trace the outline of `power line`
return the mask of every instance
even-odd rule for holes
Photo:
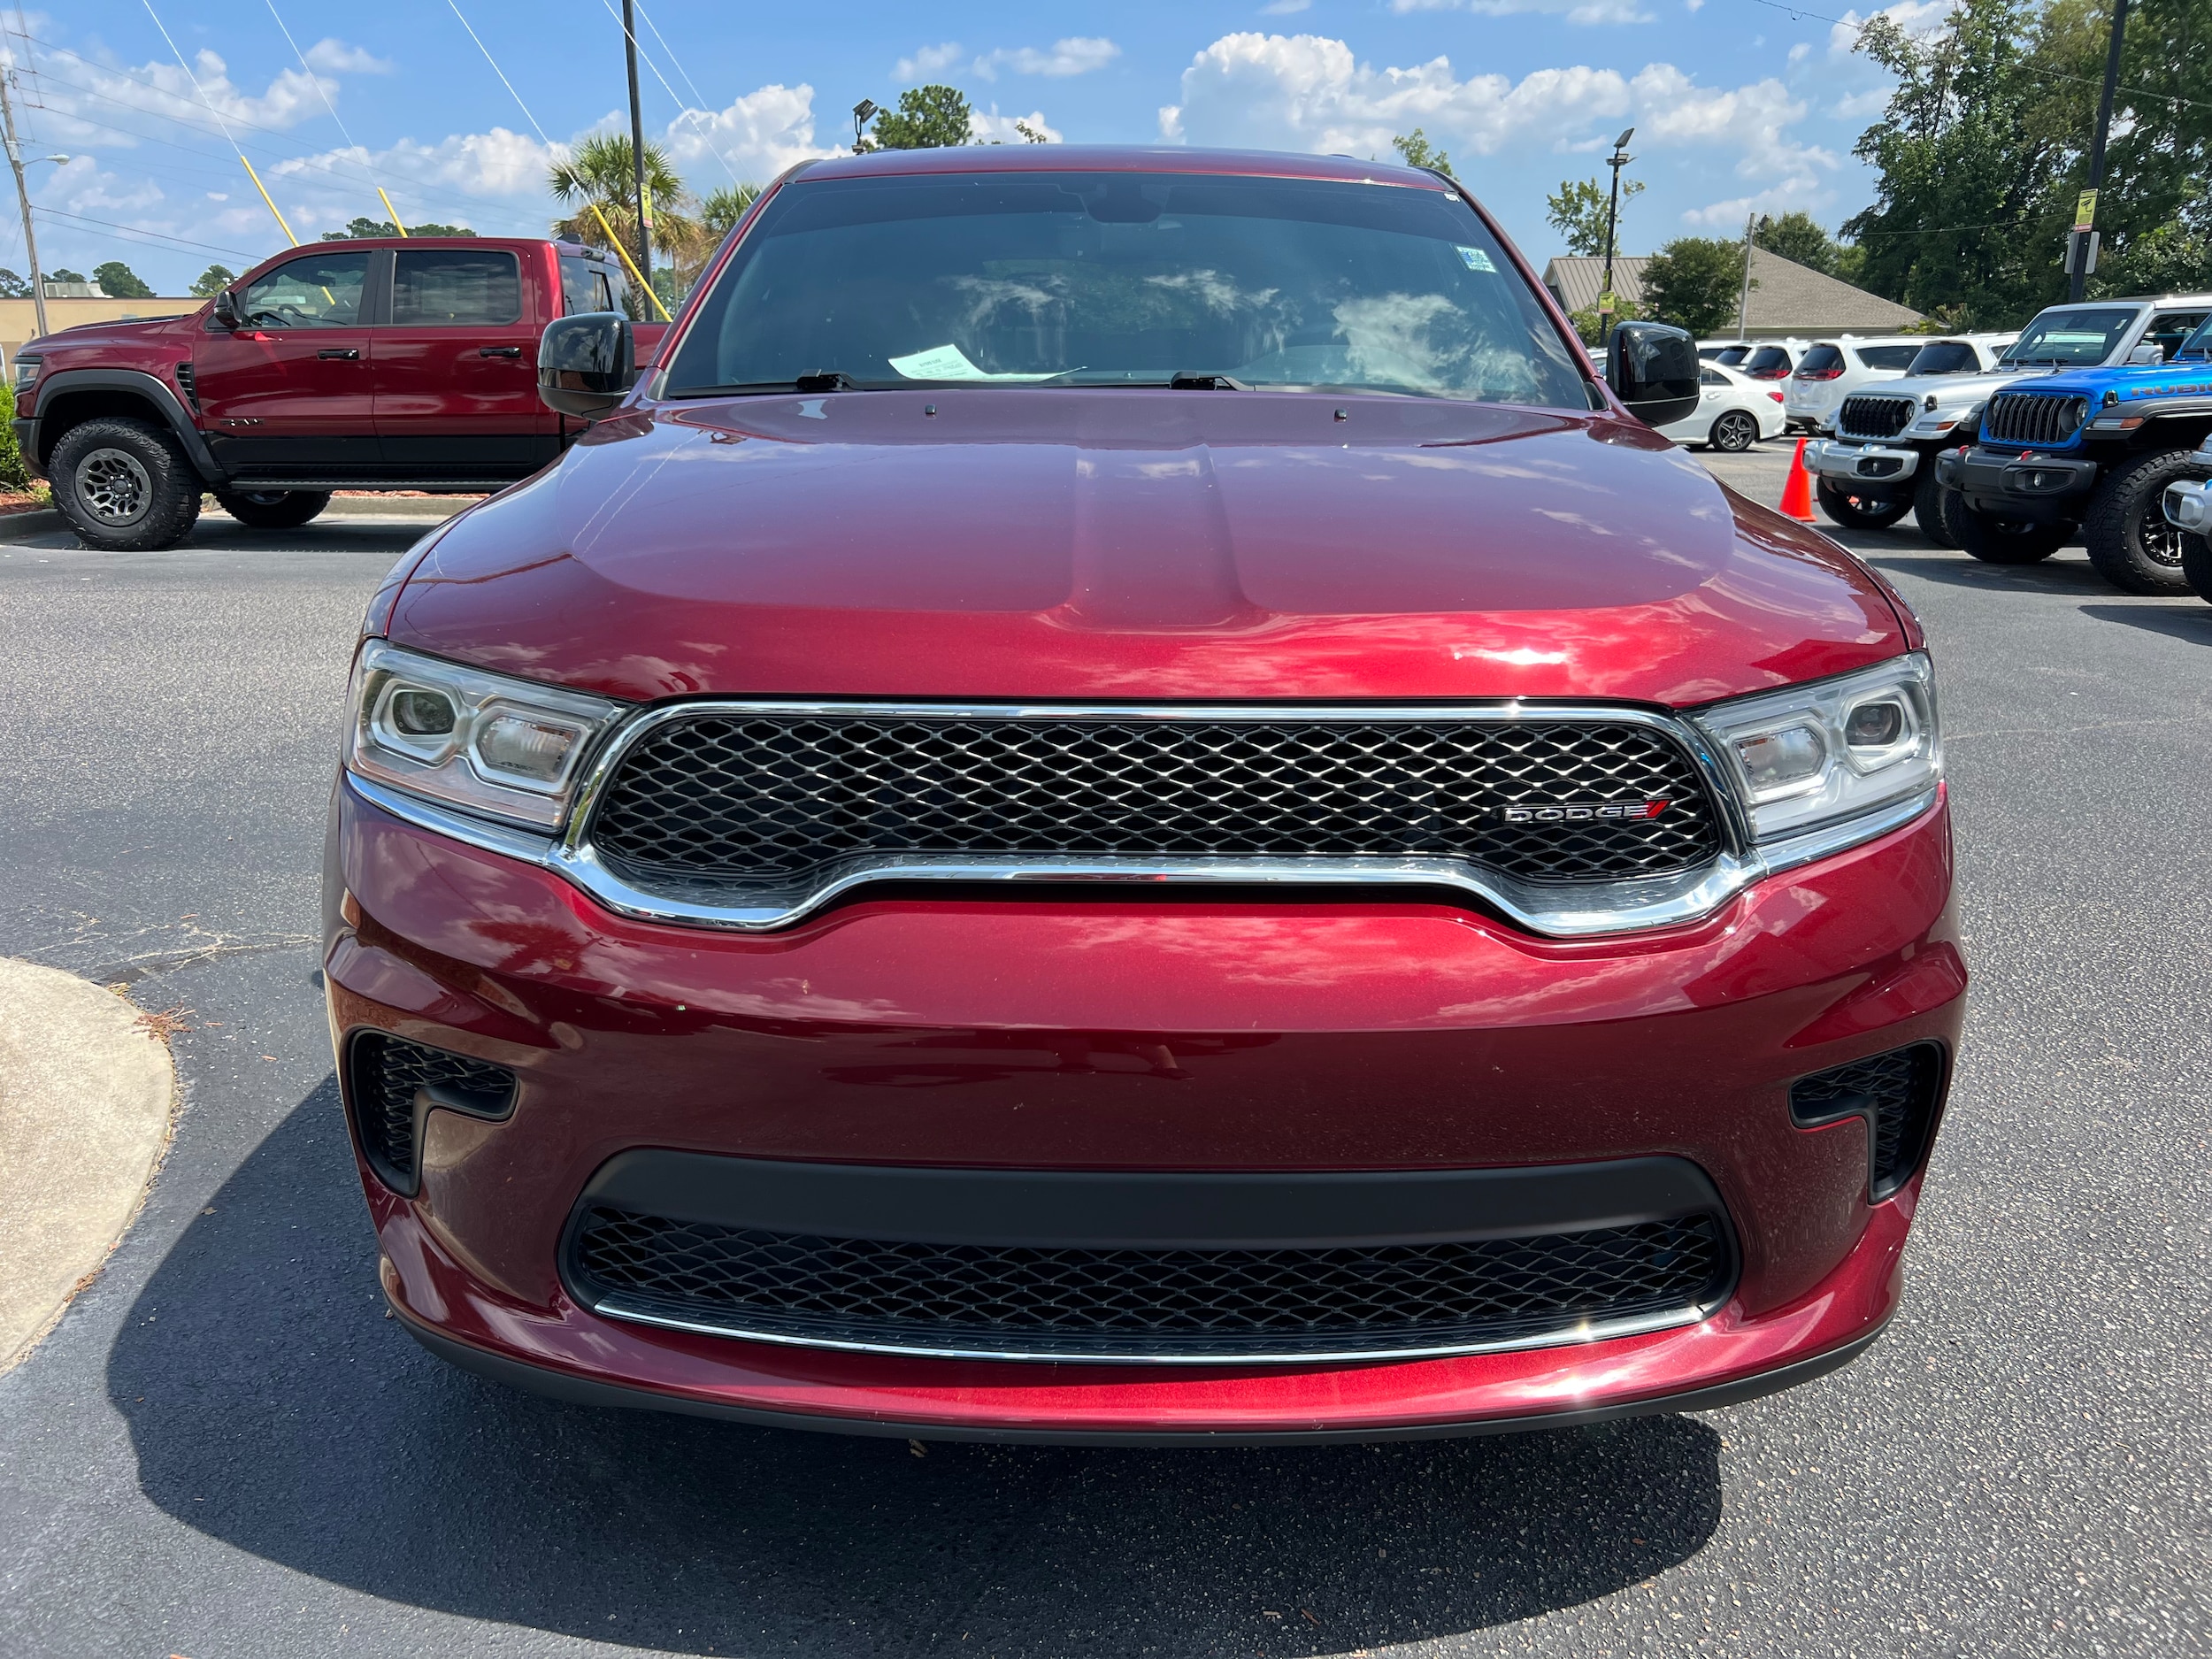
[[[277,9],[273,0],[264,0],[303,69],[315,87],[326,108],[350,150],[362,150],[352,139],[320,79],[309,65]],[[394,227],[403,238],[407,234],[396,211],[380,182],[373,186],[389,217]]]
[[[150,0],[142,0],[142,4],[204,103],[223,129],[225,138],[230,142],[239,159],[290,243],[296,247],[298,241],[266,189],[225,125],[221,115],[209,98],[174,42],[155,12]]]
[[[228,253],[240,257],[253,259],[259,256],[229,247],[205,243],[76,214],[42,205],[36,211],[43,217],[65,219],[99,226],[109,230],[212,251]]]
[[[703,124],[708,118],[698,108],[687,106],[654,59],[635,39],[634,34],[626,29],[626,34],[680,110],[680,116],[691,116],[702,140],[723,166],[733,184],[741,183],[736,171],[714,142],[710,128]],[[687,81],[698,104],[705,101],[680,60],[667,47],[666,42],[648,15],[645,20]],[[619,14],[609,0],[602,0],[603,4],[619,22]],[[642,6],[636,8],[642,15]]]

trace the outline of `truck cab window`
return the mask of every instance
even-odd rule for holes
[[[519,264],[516,254],[509,250],[448,249],[399,252],[396,255],[391,317],[394,325],[417,326],[506,325],[519,321],[522,314]]]
[[[240,310],[247,325],[262,328],[349,327],[357,326],[369,257],[366,253],[313,254],[287,262],[249,285],[242,297]]]

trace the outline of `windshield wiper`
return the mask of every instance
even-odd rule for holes
[[[716,384],[674,388],[667,396],[679,398],[774,394],[809,393],[875,389],[840,370],[800,376],[795,380]]]
[[[1194,371],[1177,371],[1169,378],[1168,386],[1171,389],[1249,391],[1250,386],[1225,373]]]

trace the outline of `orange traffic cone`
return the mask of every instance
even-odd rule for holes
[[[1778,511],[1785,516],[1804,523],[1816,522],[1813,509],[1809,477],[1804,466],[1805,439],[1801,436],[1796,444]]]

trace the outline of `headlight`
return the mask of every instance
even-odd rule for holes
[[[414,653],[373,639],[363,647],[353,679],[346,765],[363,777],[470,812],[545,829],[557,829],[565,819],[582,764],[625,706],[604,699],[496,675]]]
[[[1914,653],[1857,673],[1713,705],[1694,716],[1722,755],[1747,811],[1755,840],[1764,845],[1874,814],[1931,790],[1941,776],[1940,741],[1932,669],[1924,654]]]
[[[19,356],[15,357],[13,364],[12,389],[19,394],[27,388],[38,377],[42,365],[42,359],[35,356]]]

